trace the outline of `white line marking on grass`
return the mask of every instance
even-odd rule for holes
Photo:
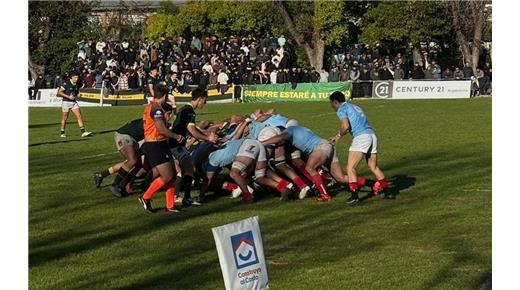
[[[81,160],[93,158],[104,156],[110,155],[112,154],[119,153],[117,150],[116,152],[106,153],[99,154],[87,156],[85,156],[77,159],[80,160]]]
[[[490,192],[493,190],[489,189],[463,189],[464,192],[474,191],[481,192]]]

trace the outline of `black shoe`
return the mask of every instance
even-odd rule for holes
[[[195,203],[196,202],[198,206],[199,205],[203,205],[202,204],[207,202],[205,197],[197,196],[199,197],[196,197],[193,201],[193,203]],[[195,204],[193,204],[193,205],[197,205]]]
[[[144,199],[142,196],[138,198],[139,201],[146,211],[151,212],[149,213],[154,213],[155,211],[151,203],[151,200],[149,199]]]
[[[350,197],[348,198],[346,202],[348,205],[352,205],[357,203],[359,202],[359,198],[357,193],[352,193]]]
[[[109,188],[113,195],[118,198],[123,198],[126,194],[125,190],[119,186],[117,186],[111,185]]]
[[[93,175],[93,176],[95,183],[96,188],[100,188],[103,180],[103,177],[100,172],[95,172]]]
[[[202,204],[202,203],[198,201],[191,198],[187,198],[183,199],[182,203],[184,207],[195,206],[201,206]]]
[[[175,206],[171,208],[165,208],[165,211],[168,212],[178,213],[182,211],[182,209],[176,206]]]
[[[393,193],[385,193],[384,196],[385,199],[396,199],[396,195]]]
[[[293,193],[293,192],[290,188],[286,188],[281,194],[281,196],[280,200],[282,201],[286,201],[290,200],[290,198]]]

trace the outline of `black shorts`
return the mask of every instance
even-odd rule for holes
[[[170,149],[166,140],[162,141],[156,142],[145,142],[142,147],[145,157],[147,161],[150,165],[152,167],[165,163],[173,161],[172,155]]]
[[[208,162],[209,155],[213,152],[217,150],[219,147],[213,144],[212,142],[206,141],[198,146],[197,149],[192,152],[192,159],[194,167],[196,171],[196,172],[201,173],[205,172],[204,168],[204,164]]]

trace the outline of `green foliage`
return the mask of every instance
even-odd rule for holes
[[[73,1],[29,1],[29,49],[35,63],[45,66],[46,72],[55,75],[61,74],[70,71],[73,60],[78,50],[77,42],[90,38],[96,38],[100,36],[99,32],[99,28],[96,23],[90,22],[88,17],[93,5],[98,4],[95,2]]]
[[[281,21],[275,17],[273,7],[270,2],[225,1],[214,1],[200,2],[194,1],[180,7],[177,13],[166,12],[162,9],[155,15],[149,18],[147,22],[147,35],[151,38],[158,38],[164,34],[169,37],[185,35],[215,35],[219,37],[227,36],[231,34],[248,35],[263,35],[269,32],[280,31],[283,25]]]
[[[345,37],[347,32],[347,22],[344,13],[346,2],[342,1],[335,1],[317,0],[315,3],[315,10],[314,21],[315,29],[317,29],[324,38],[327,45],[340,44],[343,37]]]
[[[363,42],[374,45],[378,42],[386,41],[397,42],[409,42],[416,43],[420,41],[427,40],[432,37],[440,37],[446,35],[450,30],[450,25],[446,10],[444,6],[441,2],[427,1],[390,1],[383,2],[371,9],[363,15],[360,25],[363,32],[360,39]]]

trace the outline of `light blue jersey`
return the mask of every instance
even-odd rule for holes
[[[258,138],[258,136],[261,130],[268,126],[269,125],[260,122],[254,121],[253,121],[248,125],[250,132],[248,136],[247,134],[247,138],[257,140]]]
[[[374,132],[373,128],[370,125],[362,109],[358,106],[348,102],[344,102],[337,111],[337,115],[340,120],[347,117],[350,124],[350,130],[349,130],[353,137],[363,134],[367,134],[368,133],[373,134]]]
[[[285,117],[279,114],[275,114],[277,115],[273,115],[263,122],[265,124],[271,126],[277,127],[279,126],[286,127],[287,121],[288,123],[288,118]]]
[[[234,161],[235,157],[238,152],[241,145],[246,139],[243,138],[238,140],[231,140],[227,142],[227,143],[217,150],[211,153],[208,158],[210,165],[217,168],[226,166],[230,164]]]
[[[303,152],[309,154],[313,152],[316,146],[322,139],[322,138],[317,135],[309,129],[305,127],[301,126],[293,126],[284,130],[283,133],[289,136],[293,145],[298,149]]]

